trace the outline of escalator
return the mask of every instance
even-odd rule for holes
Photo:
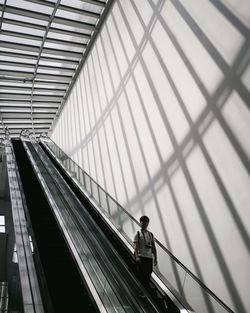
[[[138,274],[135,271],[135,266],[131,257],[131,254],[128,249],[124,242],[117,234],[112,227],[108,225],[100,214],[93,206],[87,197],[83,194],[81,189],[76,185],[72,179],[66,172],[64,168],[62,167],[51,153],[51,150],[47,148],[45,144],[41,140],[39,144],[43,149],[55,167],[70,187],[71,189],[84,206],[88,212],[98,224],[99,228],[104,232],[107,238],[112,244],[123,260],[127,265],[127,266],[134,275]],[[163,293],[156,287],[152,281],[149,290],[147,291],[162,312],[171,312],[180,313],[180,308],[176,304],[168,295]],[[68,157],[61,150],[60,153],[61,159],[67,159]]]
[[[47,200],[43,192],[22,144],[21,140],[13,140],[12,142],[23,187],[28,208],[29,218],[30,218],[35,239],[35,243],[41,261],[42,267],[40,270],[40,284],[44,286],[43,291],[43,302],[46,308],[47,312],[70,312],[77,308],[82,311],[88,307],[88,312],[98,312],[92,303],[92,299],[82,285],[83,284],[62,234],[57,224]]]
[[[131,273],[127,265],[105,235],[103,227],[98,226],[86,207],[74,194],[39,144],[28,141],[23,143],[19,140],[12,140],[13,146],[25,194],[28,209],[28,213],[34,234],[34,245],[38,252],[40,261],[42,265],[40,271],[40,281],[43,286],[43,298],[47,305],[47,312],[101,312],[162,312],[162,310]]]

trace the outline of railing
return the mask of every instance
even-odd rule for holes
[[[209,313],[224,313],[228,312],[235,313],[208,288],[183,264],[160,242],[156,239],[157,252],[158,256],[158,268],[154,273],[162,279],[166,278],[168,283],[172,286],[171,291],[178,297],[183,299],[192,306],[192,309],[185,308],[190,312]],[[39,139],[49,148],[60,161],[67,171],[69,171],[72,175],[95,201],[102,211],[122,234],[132,243],[132,241],[128,238],[132,228],[133,232],[135,232],[139,225],[138,221],[128,212],[111,196],[81,168],[48,137],[46,135],[42,135]]]
[[[8,311],[8,286],[7,282],[0,282],[0,313],[7,313]]]

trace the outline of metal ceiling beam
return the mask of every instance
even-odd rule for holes
[[[81,0],[79,1],[87,3],[102,7],[105,7],[106,3],[105,5],[105,2],[100,1],[96,0]]]
[[[1,11],[2,11],[1,15],[0,26],[0,31],[2,28],[3,18],[4,14],[7,1],[8,0],[5,0],[3,5],[1,7]]]
[[[45,90],[37,90],[35,87],[34,91],[34,95],[49,95],[47,96],[54,94],[52,95],[56,95],[60,96],[64,95],[65,91],[66,90],[52,90],[52,91],[47,89]]]
[[[0,76],[0,85],[3,81],[3,83],[7,83],[12,82],[20,84],[21,83],[27,85],[31,83],[29,80],[25,80],[17,77],[15,78],[8,78],[4,76]],[[51,81],[41,80],[35,80],[35,84],[38,89],[37,85],[48,86],[52,86],[51,83]],[[67,89],[69,84],[70,83],[65,82],[61,82],[58,81],[54,82],[53,81],[53,86],[56,87],[62,87]]]
[[[23,87],[19,86],[5,85],[0,85],[0,90],[15,90],[30,91],[31,89],[31,87]]]
[[[0,104],[0,112],[11,113],[22,113],[20,112],[27,113],[31,111],[30,105],[29,107],[25,106],[15,107],[5,106],[1,106]],[[49,107],[51,108],[43,107],[33,107],[33,112],[36,114],[55,114],[56,112],[56,107]]]
[[[46,43],[50,43],[69,46],[77,47],[81,48],[83,48],[81,47],[86,48],[87,44],[85,43],[81,43],[73,41],[61,40],[62,39],[47,38],[46,41]]]
[[[28,101],[14,99],[10,100],[7,99],[3,100],[0,99],[0,107],[7,104],[14,107],[17,106],[19,107],[18,104],[25,106],[23,107],[28,107],[30,106],[30,102]],[[50,101],[48,104],[48,101],[40,101],[42,100],[36,101],[35,99],[34,104],[34,106],[39,107],[49,108],[52,107],[58,107],[61,103],[62,102],[54,101]]]
[[[8,106],[1,106],[0,104],[0,112],[5,113],[14,113],[12,114],[19,113],[26,113],[30,112],[31,108],[30,110],[30,107],[16,107],[12,108]]]
[[[76,27],[82,29],[86,29],[90,31],[94,31],[95,29],[95,24],[88,23],[84,22],[76,21],[73,20],[60,17],[55,17],[53,21],[53,23],[61,24],[62,25],[66,25],[72,27]]]
[[[55,2],[47,0],[46,1],[46,2],[43,0],[28,0],[28,3],[29,2],[35,3],[41,5],[54,8]],[[27,1],[27,0],[24,0],[26,1]]]
[[[35,81],[35,85],[51,85],[51,82],[49,81],[36,79]],[[62,82],[56,81],[58,82],[53,82],[53,86],[56,87],[61,87],[63,86],[64,88],[68,88],[68,83],[64,82]]]
[[[10,49],[14,49],[18,50],[29,51],[37,53],[39,53],[40,49],[40,47],[38,46],[23,44],[15,43],[7,41],[4,41],[0,40],[0,47],[2,47]],[[49,48],[44,48],[43,51],[43,53],[48,54],[65,56],[66,57],[70,57],[78,59],[82,56],[82,52],[65,51],[65,50]]]
[[[66,82],[71,80],[72,76],[70,75],[51,74],[47,73],[37,73],[36,78],[41,79],[45,79],[49,82],[54,81],[52,80],[66,81]],[[16,71],[12,70],[1,70],[1,75],[3,75],[6,77],[10,76],[11,77],[23,77],[24,79],[27,78],[32,78],[34,77],[34,73],[32,72]]]
[[[55,81],[70,82],[72,78],[72,76],[60,75],[49,74],[45,74],[37,73],[36,78],[37,79],[41,79],[48,80],[51,84],[52,80],[53,82]]]
[[[13,31],[5,30],[1,30],[1,35],[9,36],[14,37],[23,38],[32,40],[39,41],[41,42],[43,38],[42,36],[33,35],[25,33]]]
[[[3,118],[7,120],[8,119],[12,119],[13,121],[13,118],[18,119],[26,118],[30,118],[30,111],[20,113],[14,112],[5,112],[0,111],[2,115]],[[37,119],[48,120],[48,121],[53,119],[55,117],[55,113],[46,113],[48,114],[42,113],[37,113],[33,114],[33,117]]]
[[[46,62],[59,63],[63,63],[73,65],[78,65],[79,61],[78,60],[64,59],[57,58],[44,56],[42,56],[41,55],[40,60]],[[18,53],[2,51],[0,50],[1,57],[2,56],[6,56],[16,58],[26,59],[37,60],[37,56],[23,53]]]
[[[46,26],[38,25],[22,21],[15,20],[11,19],[4,18],[3,21],[4,24],[14,25],[17,26],[24,27],[32,29],[37,29],[45,32],[46,30]],[[49,32],[58,33],[65,35],[76,37],[84,38],[86,39],[90,39],[91,35],[89,34],[84,33],[80,32],[67,30],[54,27],[51,27],[49,31]]]
[[[12,66],[17,67],[23,67],[28,68],[35,69],[35,65],[33,64],[23,62],[21,63],[22,62],[18,63],[19,62],[4,61],[0,60],[0,65]]]
[[[47,90],[41,93],[37,93],[37,90],[36,90],[32,93],[36,96],[56,96],[63,97],[65,93],[65,91],[61,92],[56,91],[52,93]],[[0,87],[0,90],[2,90],[6,93],[7,90],[10,95],[16,95],[19,90],[20,92],[20,89],[17,89],[17,90],[13,88],[6,88]],[[32,92],[32,89],[30,88],[28,89],[21,89],[21,91],[24,91],[23,95],[27,95],[30,96]],[[10,92],[13,90],[15,92]]]
[[[8,133],[10,133],[10,137],[13,138],[19,137],[21,132],[24,129],[15,129],[13,130],[12,130]],[[48,133],[48,129],[45,130],[39,129],[37,131],[36,129],[35,135],[38,136],[41,134],[46,133]],[[5,131],[0,129],[0,134],[4,135],[5,133]]]
[[[56,66],[40,65],[40,63],[38,69],[53,71],[68,72],[72,75],[74,74],[74,68],[60,67]],[[0,65],[3,65],[17,67],[22,67],[35,69],[35,64],[32,64],[24,62],[19,62],[5,61],[1,61],[0,59]]]
[[[0,50],[1,57],[2,56],[4,56],[16,58],[21,58],[21,59],[25,58],[26,59],[37,60],[37,56],[29,54],[21,53],[18,52],[18,53],[13,52],[9,51]]]
[[[50,17],[50,14],[40,13],[35,12],[27,9],[19,8],[10,5],[6,5],[5,10],[6,13],[8,13],[20,16],[32,18],[36,20],[47,21],[49,21]],[[0,11],[2,11],[2,7],[3,7],[0,3]]]
[[[13,25],[18,26],[30,28],[39,30],[44,31],[46,30],[46,26],[41,25],[37,24],[34,24],[30,22],[21,21],[9,18],[4,17],[3,20],[3,24]]]
[[[97,18],[97,20],[100,16],[100,14],[86,10],[84,10],[80,8],[76,8],[66,5],[64,5],[60,4],[59,7],[60,10],[62,10],[70,12],[87,16]],[[29,0],[29,2],[30,2],[44,6],[53,8],[55,4],[53,1],[49,1],[47,0],[45,3],[44,0]]]
[[[29,123],[30,121],[30,114],[26,114],[26,117],[18,117],[16,116],[15,118],[11,117],[4,117],[4,120],[6,124],[13,124],[18,123],[16,124],[23,123]],[[34,122],[37,124],[49,124],[53,118],[46,118],[48,119],[40,118],[34,118]]]
[[[1,105],[0,103],[0,111],[3,112],[10,113],[15,112],[19,113],[24,112],[23,109],[25,112],[29,112],[31,110],[29,102],[28,105],[27,105],[23,103],[10,106],[10,105],[2,103]],[[48,105],[49,105],[47,102],[47,106],[46,106],[42,105],[37,105],[34,107],[34,111],[36,111],[36,113],[55,113],[56,111],[57,105],[53,105],[53,103],[50,108]]]
[[[79,8],[75,8],[67,5],[64,5],[60,4],[59,9],[65,11],[70,12],[75,14],[79,14],[83,16],[91,17],[97,19],[101,18],[100,17],[100,14],[98,13],[93,12]]]
[[[42,52],[44,54],[61,55],[61,56],[70,57],[78,59],[82,56],[83,50],[82,52],[78,52],[68,51],[57,49],[48,48],[44,48]]]
[[[12,37],[23,38],[25,39],[37,41],[41,43],[44,37],[40,36],[27,34],[19,32],[10,31],[2,30],[1,33],[3,35]],[[72,46],[81,48],[84,47],[84,49],[87,45],[85,43],[81,43],[77,42],[64,40],[51,38],[47,38],[46,41],[47,42],[61,45],[65,46]]]
[[[6,4],[5,8],[5,12],[20,16],[32,18],[36,20],[39,20],[49,22],[51,14],[39,13],[27,9],[17,8]],[[84,22],[76,21],[73,20],[60,17],[55,17],[53,21],[55,23],[69,26],[74,27],[86,29],[93,31],[95,28],[95,24],[88,23]],[[4,10],[3,9],[3,5],[0,5],[0,11]]]
[[[51,74],[47,74],[37,73],[36,78],[38,79],[42,79],[46,80],[46,82],[50,83],[54,81],[69,82],[71,81],[72,76],[62,75]],[[16,77],[23,78],[23,80],[29,79],[33,79],[34,77],[34,73],[30,72],[19,71],[5,70],[1,70],[1,75],[3,75],[6,77]]]
[[[2,93],[1,92],[0,97],[1,100],[6,99],[14,99],[27,100],[31,99],[31,95],[23,94],[18,94]],[[41,100],[46,101],[61,101],[62,99],[62,97],[54,95],[47,96],[45,95],[33,95],[32,97],[34,100],[41,101]]]
[[[91,37],[91,34],[88,34],[80,32],[67,30],[54,27],[51,27],[49,31],[49,33],[58,33],[64,35],[76,37],[78,37],[82,39],[88,39],[88,41]]]
[[[58,88],[53,88],[53,85],[52,88],[35,87],[34,86],[34,91],[37,92],[43,91],[52,92],[64,92],[68,89],[66,88],[60,88],[61,86],[56,87]]]
[[[27,122],[27,124],[23,123],[24,124],[12,125],[10,124],[6,125],[11,131],[11,129],[14,130],[20,130],[28,128],[29,129],[33,129],[33,127],[39,129],[43,132],[42,130],[47,131],[49,126],[49,124],[45,126],[46,125],[39,125],[39,124],[32,126],[32,124],[28,124]]]
[[[83,63],[87,56],[113,0],[109,0],[107,3],[99,0],[86,0],[81,2],[91,4],[83,8],[77,8],[67,4],[61,4],[61,0],[23,0],[22,4],[27,3],[27,9],[20,8],[18,1],[5,6],[5,12],[13,14],[11,18],[2,18],[2,36],[8,39],[0,40],[0,52],[4,59],[0,60],[0,65],[6,69],[0,72],[0,114],[4,114],[4,120],[10,128],[11,133],[27,128],[32,129],[35,134],[40,131],[47,132],[52,121],[58,116],[59,108],[71,89]],[[4,11],[4,5],[0,3],[0,10]],[[39,5],[49,8],[45,12]],[[73,14],[77,14],[78,18],[73,18]],[[10,27],[14,25],[21,28]],[[83,39],[88,40],[88,45]],[[27,44],[30,40],[31,45]],[[44,64],[41,62],[49,62]]]
[[[24,44],[20,44],[12,42],[0,40],[0,47],[2,47],[10,49],[14,49],[32,52],[38,53],[39,51],[39,46],[30,45]]]
[[[27,78],[31,78],[35,75],[31,72],[16,71],[6,70],[1,70],[1,75],[5,76],[6,77],[20,77],[18,78],[22,77],[23,79]]]

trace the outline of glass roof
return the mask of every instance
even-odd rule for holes
[[[0,0],[0,123],[0,137],[4,134],[5,128],[8,128],[11,136],[19,136],[23,128],[28,129],[38,136],[42,133],[48,133],[53,122],[57,117],[60,107],[64,104],[73,84],[73,80],[78,73],[99,29],[111,5],[112,0]]]

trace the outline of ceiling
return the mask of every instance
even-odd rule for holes
[[[111,5],[112,0],[4,0],[0,0],[0,125],[0,136],[4,134],[6,127],[12,137],[19,136],[22,129],[28,129],[37,136],[50,131],[62,108],[68,96],[76,78],[82,66]]]

